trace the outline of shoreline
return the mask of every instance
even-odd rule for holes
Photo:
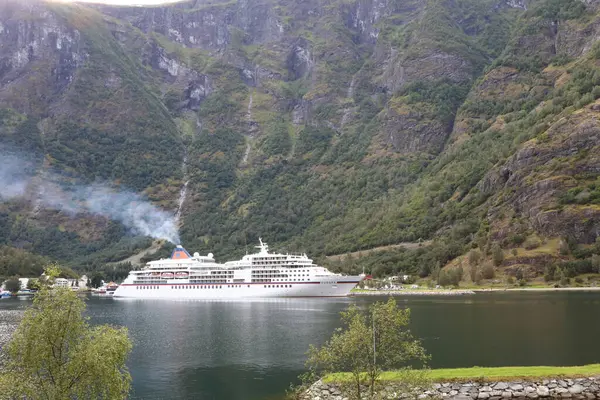
[[[473,291],[478,292],[494,292],[517,291],[526,291],[533,292],[538,291],[542,292],[561,291],[600,291],[600,287],[563,287],[559,288],[549,287],[543,287],[539,288],[531,287],[521,287],[517,288],[490,288],[472,289]]]
[[[547,287],[536,288],[532,287],[516,287],[514,288],[480,288],[458,289],[434,289],[412,290],[397,290],[363,291],[351,292],[348,296],[353,297],[390,296],[455,296],[474,295],[478,293],[503,292],[566,292],[573,291],[584,292],[589,291],[591,292],[600,291],[600,287],[563,287],[559,288]]]
[[[368,291],[352,292],[348,295],[351,297],[359,297],[382,296],[434,296],[438,295],[445,296],[454,296],[473,295],[477,293],[473,290],[467,289],[460,289],[448,290],[432,289],[430,290],[402,290]]]

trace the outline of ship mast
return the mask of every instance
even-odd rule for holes
[[[254,246],[259,249],[260,249],[260,254],[268,254],[268,245],[265,243],[263,243],[262,238],[259,237],[260,246]]]

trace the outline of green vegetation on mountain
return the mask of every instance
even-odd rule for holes
[[[535,0],[528,2],[493,0],[363,2],[335,0],[325,7],[311,1],[269,0],[254,8],[252,3],[228,2],[212,5],[195,2],[149,9],[40,3],[26,10],[15,1],[2,5],[1,26],[11,27],[27,15],[31,18],[32,55],[17,29],[0,31],[0,60],[8,60],[0,72],[0,144],[27,154],[32,174],[41,180],[48,170],[59,174],[62,184],[103,182],[142,193],[153,203],[174,214],[180,210],[182,244],[193,251],[213,252],[220,261],[236,258],[262,237],[278,250],[305,251],[331,268],[344,271],[367,271],[379,276],[404,273],[448,278],[457,266],[469,272],[468,253],[475,249],[480,255],[472,276],[490,268],[527,279],[546,276],[553,282],[599,271],[595,242],[600,230],[599,147],[600,50],[595,33],[600,16],[597,1]],[[126,266],[113,265],[151,245],[149,240],[135,237],[118,223],[86,215],[68,216],[56,211],[35,209],[30,203],[13,199],[0,204],[0,243],[23,251],[24,264],[31,254],[58,260],[84,271],[94,270],[118,278]],[[406,250],[398,248],[330,261],[324,257],[401,243],[429,240],[431,244]],[[152,256],[165,256],[171,244]],[[179,198],[187,181],[186,198]]]

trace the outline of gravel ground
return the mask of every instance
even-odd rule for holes
[[[23,314],[23,310],[0,310],[0,367],[5,361],[4,347],[10,339],[13,333],[16,329]]]

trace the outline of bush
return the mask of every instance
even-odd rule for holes
[[[518,281],[522,281],[524,278],[524,274],[522,269],[520,268],[518,268],[516,272],[515,276]]]
[[[495,271],[494,267],[490,263],[486,263],[482,268],[481,273],[483,279],[493,279],[495,276]]]
[[[593,256],[592,254],[591,260],[592,272],[596,273],[600,273],[600,255],[594,254]]]
[[[503,251],[498,244],[495,244],[492,249],[492,259],[495,266],[500,266],[504,260],[504,255]]]
[[[570,248],[567,240],[563,239],[561,239],[559,243],[559,253],[562,255],[568,255],[570,252]]]
[[[481,259],[481,253],[478,251],[473,249],[473,250],[470,251],[468,255],[469,264],[470,266],[474,266],[478,265]]]
[[[515,234],[510,237],[510,242],[515,245],[521,245],[526,240],[525,236],[524,236],[520,234]]]
[[[525,249],[530,250],[540,247],[541,243],[541,240],[537,236],[534,236],[527,238],[524,243],[524,245]]]
[[[544,280],[547,282],[553,281],[555,280],[556,266],[554,265],[550,265],[545,268],[544,276]]]
[[[564,278],[561,278],[560,283],[561,286],[568,286],[570,283],[570,278],[566,277],[562,277]]]

